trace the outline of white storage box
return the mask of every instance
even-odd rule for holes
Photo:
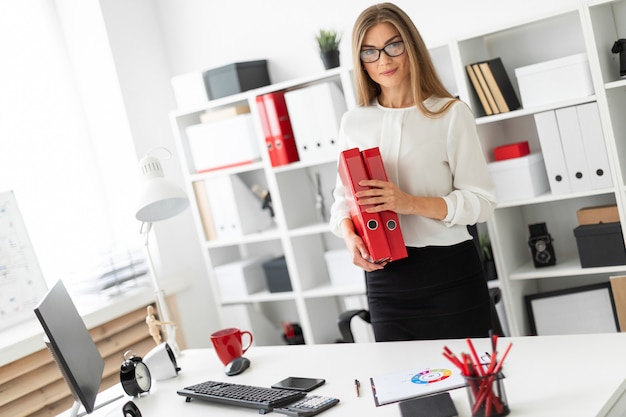
[[[197,172],[203,172],[251,163],[261,159],[260,148],[256,139],[252,115],[248,113],[221,120],[189,126],[186,131],[194,165]]]
[[[549,183],[542,155],[541,153],[534,153],[527,156],[489,163],[488,168],[496,187],[497,201],[501,202],[514,201],[534,197],[549,191]]]
[[[269,257],[261,257],[259,258],[246,259],[222,265],[214,268],[217,283],[222,299],[231,299],[245,296],[263,290],[267,288],[267,283],[262,266],[263,262],[269,260]]]
[[[564,100],[586,97],[594,94],[594,90],[589,67],[587,55],[582,53],[519,68],[515,69],[515,73],[518,83],[522,104],[526,108],[549,104]]]
[[[331,284],[338,287],[352,286],[354,287],[358,286],[365,289],[365,283],[364,270],[354,265],[350,256],[348,250],[341,249],[324,252],[324,255],[329,273]]]

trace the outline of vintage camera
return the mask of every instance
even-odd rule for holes
[[[529,226],[530,237],[528,242],[531,249],[532,256],[535,267],[542,267],[554,265],[556,264],[556,258],[553,246],[552,245],[552,239],[548,231],[545,223],[537,223],[535,224],[530,224]]]

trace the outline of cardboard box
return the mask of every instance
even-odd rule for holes
[[[286,263],[285,257],[281,256],[270,260],[263,263],[263,268],[268,288],[270,293],[283,292],[287,292],[292,291],[292,287],[288,270]]]
[[[614,205],[607,205],[583,208],[579,209],[577,212],[577,216],[579,225],[585,225],[603,223],[619,222],[620,220],[617,205],[613,204]]]
[[[621,229],[621,224],[618,222],[577,226],[574,230],[581,264],[582,268],[621,265],[626,265],[626,250]]]
[[[618,318],[619,327],[621,332],[626,332],[626,276],[621,276],[610,276],[610,281],[612,293],[616,311]]]
[[[258,258],[245,259],[215,267],[214,269],[218,286],[222,299],[230,299],[244,297],[268,288],[266,282],[262,264],[269,259],[260,257]]]
[[[329,273],[330,280],[332,285],[337,287],[354,286],[365,288],[365,278],[363,269],[358,267],[353,264],[348,250],[344,249],[326,251],[324,255]]]
[[[211,100],[236,94],[253,89],[269,85],[270,81],[266,60],[254,61],[235,63],[208,70],[203,73],[205,83],[208,95]]]
[[[594,94],[594,90],[588,60],[586,53],[582,53],[515,69],[515,74],[517,78],[522,103],[525,108],[545,105],[565,100],[590,96]]]
[[[541,153],[534,153],[526,156],[489,163],[488,168],[496,187],[497,198],[498,202],[503,202],[520,200],[537,196],[549,191],[549,184],[545,166],[543,162],[543,157]]]

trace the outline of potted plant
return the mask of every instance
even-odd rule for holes
[[[485,278],[488,280],[493,280],[497,279],[497,273],[491,245],[489,236],[486,234],[480,234],[479,239],[480,253],[482,261],[485,274]]]
[[[322,28],[316,36],[320,52],[320,55],[325,68],[328,69],[337,67],[340,65],[339,52],[339,44],[341,40],[341,36],[336,30],[323,30]]]

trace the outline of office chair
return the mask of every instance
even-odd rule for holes
[[[353,343],[355,342],[353,333],[351,327],[352,319],[357,316],[365,322],[367,323],[371,323],[370,318],[370,314],[368,310],[362,309],[346,310],[340,314],[337,320],[337,324],[340,332],[341,338],[338,342],[343,343]]]
[[[338,316],[337,323],[341,337],[341,339],[337,342],[344,343],[354,343],[354,336],[351,327],[351,322],[354,317],[358,317],[366,323],[371,323],[369,310],[364,309],[345,310]],[[501,301],[501,292],[499,288],[489,288],[491,309],[492,327],[493,332],[499,336],[505,337],[496,307],[497,303]]]

